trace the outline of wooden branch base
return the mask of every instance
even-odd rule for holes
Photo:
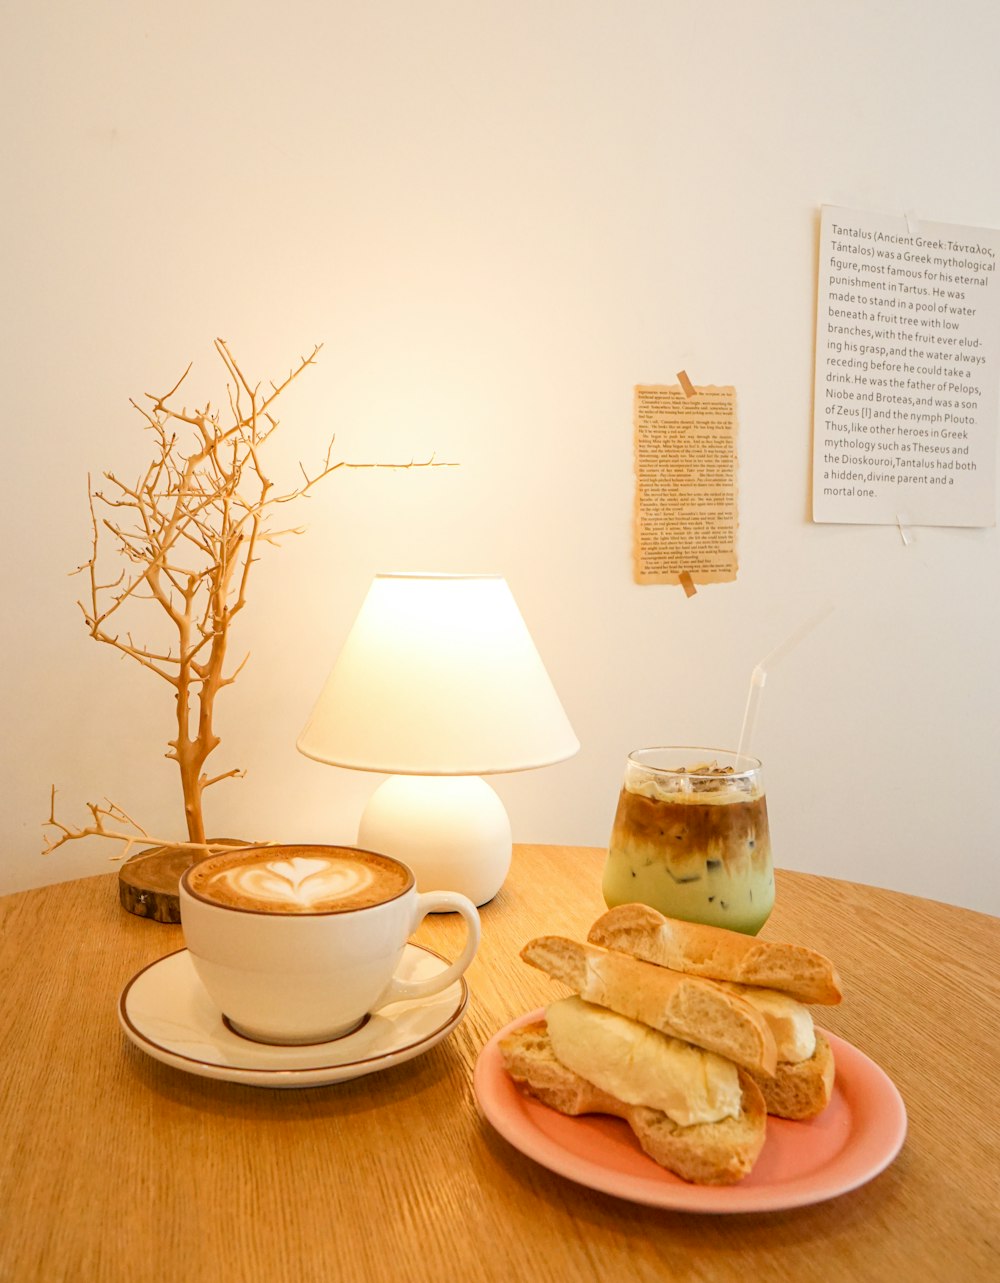
[[[179,895],[179,881],[184,870],[201,857],[182,847],[163,845],[146,849],[129,858],[119,869],[119,898],[123,908],[134,915],[172,924],[180,922]],[[210,839],[211,842],[236,846],[252,844],[232,839]]]

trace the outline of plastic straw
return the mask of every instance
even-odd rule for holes
[[[769,669],[798,645],[808,633],[831,614],[834,608],[833,603],[829,603],[818,612],[804,622],[759,662],[752,671],[737,752],[739,759],[747,754],[752,737]]]

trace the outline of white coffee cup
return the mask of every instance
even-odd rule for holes
[[[458,893],[442,891],[418,894],[411,869],[390,857],[347,847],[325,846],[252,847],[208,857],[187,869],[180,880],[180,911],[185,943],[196,971],[211,999],[237,1033],[264,1043],[299,1044],[328,1041],[349,1034],[372,1013],[393,1002],[430,996],[456,983],[472,961],[480,939],[480,919],[473,903]],[[456,911],[466,920],[466,944],[459,958],[440,973],[422,981],[405,981],[395,977],[406,941],[428,912]]]

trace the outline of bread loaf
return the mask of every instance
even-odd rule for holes
[[[522,959],[569,986],[584,999],[644,1023],[661,1032],[718,1054],[766,1076],[773,1075],[777,1064],[776,1044],[765,1019],[741,998],[705,980],[677,973],[624,954],[554,936],[546,936],[530,941],[521,951]]]
[[[594,1113],[608,1114],[627,1120],[641,1147],[655,1162],[688,1182],[718,1185],[734,1184],[748,1174],[764,1145],[766,1125],[766,1110],[761,1092],[749,1074],[739,1071],[742,1094],[740,1117],[680,1127],[663,1112],[643,1106],[629,1105],[596,1087],[560,1063],[554,1055],[545,1022],[535,1022],[516,1030],[500,1041],[500,1051],[507,1073],[547,1106],[567,1115]]]
[[[587,939],[593,944],[622,952],[672,970],[713,980],[722,980],[778,990],[806,1003],[829,1005],[840,1003],[842,995],[839,978],[829,958],[797,945],[764,941],[725,929],[666,918],[650,906],[626,903],[608,911],[592,926]]]

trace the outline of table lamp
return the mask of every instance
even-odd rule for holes
[[[505,579],[498,575],[377,574],[296,746],[305,756],[331,765],[389,775],[369,799],[359,824],[358,846],[400,858],[414,870],[419,890],[455,889],[482,906],[500,890],[511,860],[511,827],[504,805],[482,775],[536,768],[566,760],[580,747]]]

